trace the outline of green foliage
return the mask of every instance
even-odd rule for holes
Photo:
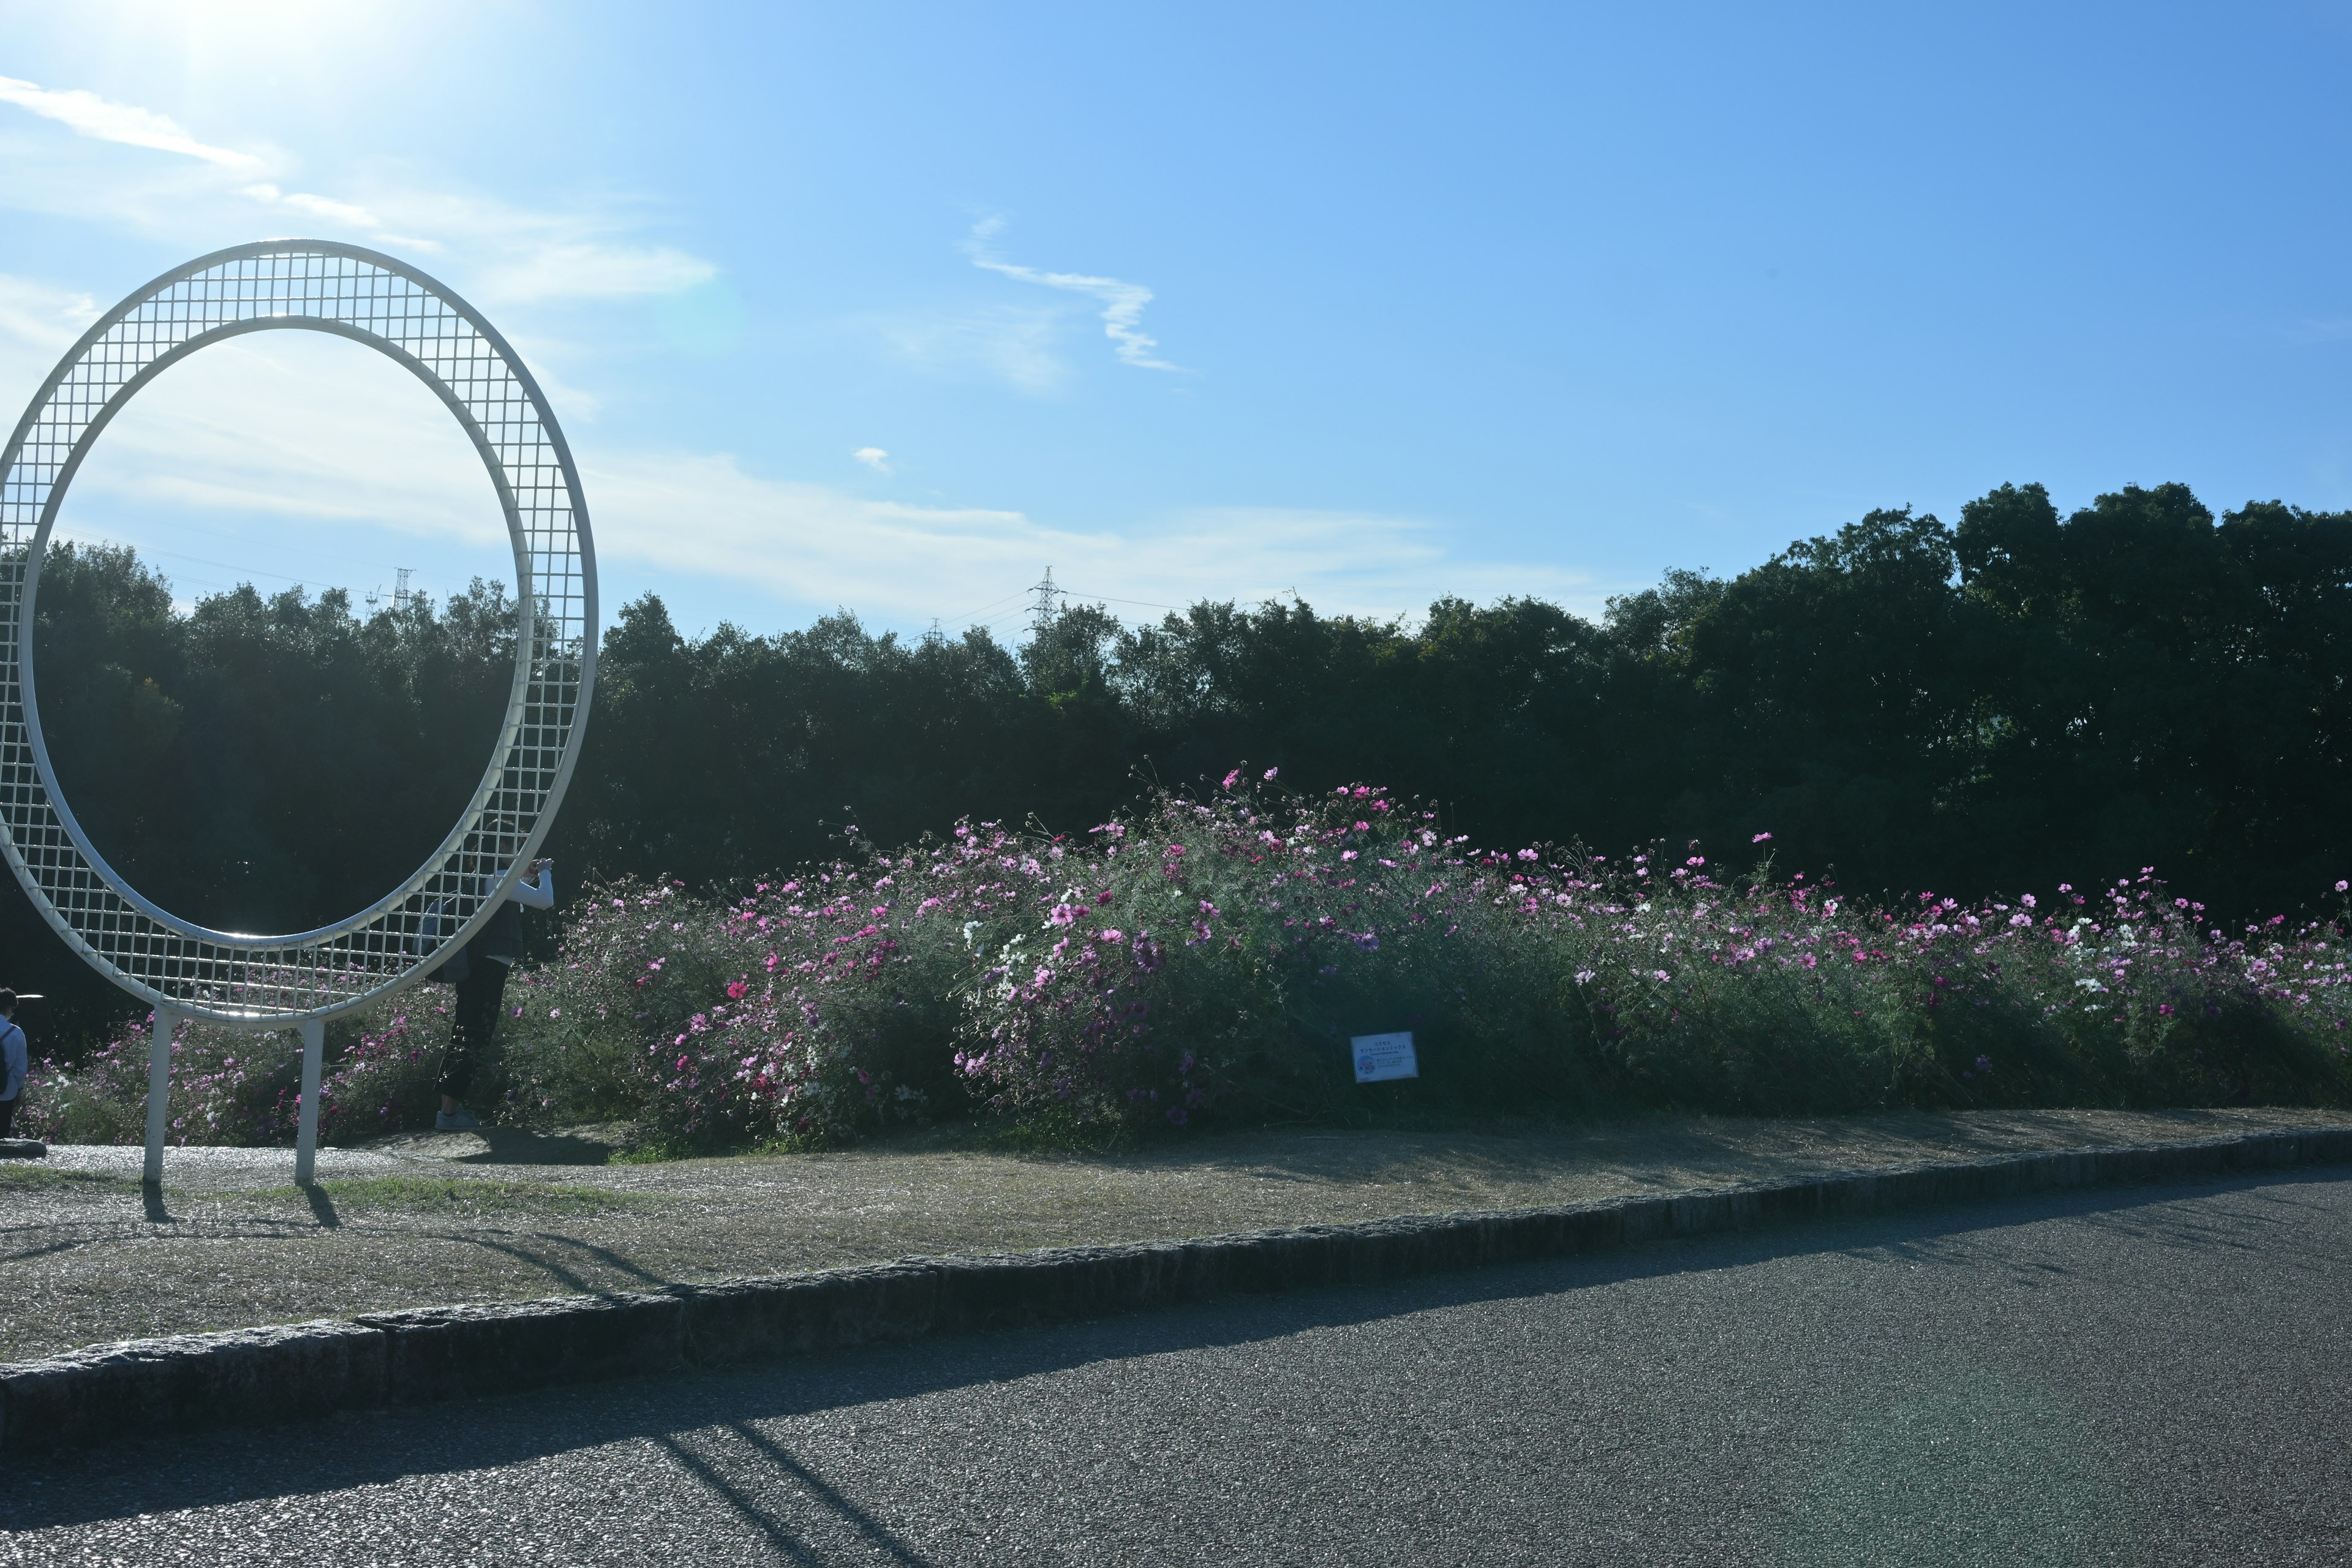
[[[430,1123],[438,1101],[433,1081],[449,1031],[446,990],[430,986],[329,1025],[324,1043],[319,1135],[326,1143],[347,1143]],[[171,1041],[166,1104],[167,1142],[177,1144],[273,1146],[292,1142],[300,1105],[300,1043],[295,1031],[259,1034],[183,1019]],[[152,1015],[123,1026],[79,1053],[39,1059],[27,1074],[20,1129],[53,1142],[106,1144],[143,1142]],[[483,1077],[484,1087],[496,1093],[496,1067]]]
[[[1873,892],[1931,886],[1968,898],[2160,865],[2232,913],[2305,908],[2352,864],[2352,517],[2254,502],[2216,520],[2184,487],[2127,488],[2066,516],[2033,486],[2004,486],[1965,506],[1956,527],[1907,510],[1880,510],[1728,579],[1679,570],[1591,621],[1538,600],[1437,601],[1420,625],[1322,615],[1302,603],[1202,604],[1154,625],[1125,628],[1097,606],[1073,605],[1016,648],[985,634],[908,642],[837,614],[799,632],[682,636],[652,595],[625,607],[606,633],[586,752],[551,844],[567,888],[626,879],[715,890],[828,857],[840,830],[902,845],[966,816],[1079,832],[1130,805],[1139,783],[1200,788],[1246,754],[1311,792],[1372,776],[1436,805],[1444,832],[1484,842],[1735,843],[1769,828],[1784,863]],[[175,616],[167,586],[126,552],[58,547],[45,566],[37,628],[44,714],[68,794],[103,852],[167,909],[234,928],[288,930],[349,913],[405,873],[446,829],[478,776],[508,686],[513,608],[498,587],[359,618],[339,594],[219,595]],[[14,898],[0,902],[14,984],[54,998],[26,1022],[69,1053],[118,1018],[121,1004]]]
[[[2352,766],[2352,518],[2259,502],[2215,521],[2182,486],[2125,489],[2063,520],[2040,487],[2006,487],[1968,505],[1957,528],[1906,510],[1878,511],[1728,580],[1680,571],[1589,622],[1538,600],[1438,601],[1421,626],[1321,616],[1304,604],[1205,605],[1128,630],[1094,607],[1076,606],[1015,652],[986,637],[908,645],[835,616],[803,633],[681,639],[652,599],[629,607],[607,645],[600,718],[561,833],[567,864],[704,885],[819,857],[829,825],[855,822],[883,842],[938,830],[959,816],[1083,827],[1132,798],[1135,772],[1171,786],[1211,781],[1237,754],[1264,759],[1311,789],[1370,776],[1437,803],[1448,828],[1486,841],[1729,842],[1769,827],[1788,860],[1873,889],[1931,885],[1970,895],[2158,863],[2189,877],[2216,905],[2240,910],[2304,906],[2352,862],[2352,826],[2339,810]]]
[[[977,1118],[999,1139],[1034,1148],[1097,1148],[1196,1123],[1607,1117],[1643,1110],[1781,1115],[2007,1106],[2352,1101],[2352,964],[2343,921],[2249,924],[2237,935],[2147,871],[2101,889],[1972,904],[1927,893],[1890,906],[1769,868],[1727,878],[1704,857],[1653,850],[1619,859],[1554,847],[1475,850],[1368,785],[1291,797],[1233,771],[1202,798],[1160,792],[1139,809],[1077,837],[960,823],[948,838],[842,858],[722,895],[634,881],[589,889],[551,960],[517,976],[481,1100],[507,1121],[632,1121],[660,1152],[850,1140],[925,1117]],[[445,1017],[415,996],[381,1006],[331,1037],[321,1124],[331,1141],[425,1122]],[[175,1139],[204,1142],[287,1142],[295,1125],[289,1043],[189,1024],[176,1037],[170,1115]],[[35,1131],[108,1117],[132,1142],[145,1060],[133,1034],[70,1071],[47,1062],[29,1083]],[[1353,1082],[1351,1037],[1403,1029],[1414,1034],[1422,1076],[1369,1087]]]

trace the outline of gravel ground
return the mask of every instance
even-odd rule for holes
[[[16,1360],[100,1342],[467,1300],[525,1299],[956,1252],[1170,1237],[1460,1209],[1516,1206],[2037,1149],[2197,1137],[2278,1127],[2345,1124],[2352,1115],[2260,1108],[2175,1113],[1998,1112],[1803,1121],[1676,1119],[1530,1136],[1302,1131],[1223,1135],[1113,1158],[1024,1157],[917,1141],[825,1154],[604,1164],[605,1143],[511,1132],[394,1140],[367,1150],[322,1150],[317,1190],[294,1189],[288,1151],[171,1150],[161,1194],[142,1192],[136,1148],[58,1148],[44,1162],[0,1164],[0,1261],[6,1265],[11,1310],[0,1318],[0,1360]]]
[[[2352,1501],[2342,1458],[2352,1439],[2352,1175],[2343,1170],[2080,1193],[1682,1241],[1359,1289],[1307,1290],[1026,1331],[971,1335],[738,1368],[11,1460],[0,1493],[0,1563],[700,1564],[987,1565],[1377,1564],[2068,1568],[2317,1567],[2352,1563]]]

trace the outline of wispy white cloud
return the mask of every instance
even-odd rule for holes
[[[1066,321],[1054,310],[1002,309],[965,314],[898,314],[874,319],[873,325],[905,363],[928,374],[950,377],[977,376],[1002,381],[1023,392],[1042,397],[1064,387],[1072,369],[1055,350]]]
[[[1045,271],[1003,261],[992,255],[989,243],[1003,226],[1003,218],[990,217],[975,225],[964,247],[975,266],[1019,281],[1091,297],[1101,304],[1100,318],[1118,360],[1135,367],[1172,372],[1182,368],[1157,356],[1158,341],[1140,330],[1141,312],[1155,296],[1150,288],[1112,278]]]
[[[503,517],[478,454],[439,400],[407,371],[368,349],[314,332],[289,331],[242,337],[212,346],[164,373],[131,401],[99,439],[67,502],[67,510],[136,517],[188,510],[245,516],[265,514],[330,526],[361,521],[425,541],[497,546],[506,538]]]
[[[408,247],[458,252],[477,267],[467,290],[488,301],[506,303],[635,298],[677,292],[717,276],[715,265],[674,247],[632,243],[625,237],[632,226],[624,216],[596,210],[551,211],[516,207],[487,197],[424,188],[404,181],[368,181],[365,204],[299,193],[285,194],[269,184],[246,187],[243,195]]]
[[[350,227],[383,233],[384,224],[372,212],[363,206],[311,194],[284,192],[271,183],[259,183],[242,187],[241,194],[256,201],[282,207],[289,211]]]
[[[24,404],[63,354],[98,316],[100,308],[91,296],[53,289],[24,279],[0,274],[0,430],[12,427]]]
[[[472,444],[436,398],[406,371],[362,347],[318,333],[286,330],[217,343],[167,371],[133,398],[95,443],[60,511],[58,538],[130,543],[159,563],[186,599],[249,580],[267,589],[341,584],[362,595],[399,566],[413,566],[436,595],[449,594],[477,573],[511,582],[511,553],[497,498]],[[90,301],[0,277],[0,387],[11,415],[95,312]]]
[[[1581,606],[1599,595],[1580,574],[1463,556],[1431,523],[1369,513],[1242,507],[1174,511],[1118,530],[1058,529],[1010,508],[910,505],[762,475],[725,452],[636,449],[611,438],[583,453],[601,554],[620,570],[698,574],[772,625],[844,605],[882,624],[913,626],[1032,582],[1048,563],[1073,590],[1139,617],[1204,597],[1250,602],[1294,590],[1324,608],[1377,615],[1418,613],[1441,593],[1539,592]],[[384,361],[315,334],[285,331],[224,343],[164,374],[104,437],[69,506],[93,531],[165,528],[173,518],[257,520],[249,539],[282,538],[286,553],[242,556],[292,573],[297,548],[341,536],[414,541],[415,563],[499,561],[504,530],[478,458],[430,395]],[[0,128],[1,203],[185,239],[192,249],[222,243],[223,212],[250,202],[370,240],[445,247],[456,259],[451,279],[485,304],[659,295],[709,280],[717,269],[681,248],[647,241],[632,210],[605,204],[527,207],[434,184],[400,166],[375,165],[320,178],[274,153],[214,157],[168,120],[79,94],[116,113],[107,135],[41,109],[81,140],[24,119]],[[1063,296],[939,321],[883,324],[906,357],[934,369],[986,373],[1031,392],[1053,391],[1070,373],[1056,345],[1078,329],[1089,304],[1122,363],[1172,372],[1142,323],[1152,290],[1118,279],[1037,270],[1003,260],[990,249],[993,221],[972,231],[971,259],[988,272]],[[14,405],[95,314],[97,301],[0,276],[0,392]],[[159,147],[199,161],[163,169],[121,147]],[[541,367],[567,418],[587,404],[551,380],[561,363]],[[890,472],[888,452],[874,446],[849,454],[876,472]],[[319,353],[347,354],[373,368],[320,367]]]
[[[100,141],[185,155],[225,167],[257,168],[264,161],[255,154],[201,142],[170,118],[147,109],[113,102],[84,89],[48,89],[28,81],[0,76],[0,100],[65,125],[80,135]]]
[[[478,260],[480,269],[471,291],[497,302],[643,297],[677,292],[717,276],[714,265],[673,247],[630,244],[619,238],[628,226],[618,218],[593,212],[546,212],[518,208],[491,200],[389,184],[371,192],[369,205],[304,193],[285,193],[270,183],[244,186],[241,195],[413,250],[441,251],[453,247]]]
[[[56,91],[0,77],[0,100],[17,104],[80,132],[83,140],[0,124],[1,207],[15,207],[184,238],[192,248],[210,248],[248,224],[233,217],[242,200],[275,214],[271,226],[457,258],[461,287],[485,303],[635,298],[677,292],[717,276],[713,265],[677,247],[642,241],[640,215],[610,202],[529,208],[466,190],[420,180],[405,166],[381,163],[344,173],[324,190],[294,188],[285,154],[263,156],[200,143],[163,115],[81,91]],[[170,167],[120,151],[122,145],[163,149],[202,159],[210,168]]]
[[[1457,557],[1442,543],[1440,530],[1412,519],[1268,507],[1172,511],[1129,531],[1077,531],[1047,526],[1015,510],[920,506],[866,499],[827,486],[768,479],[747,471],[731,454],[608,452],[585,472],[602,559],[751,587],[802,615],[844,606],[883,625],[912,626],[969,609],[978,586],[1015,593],[1050,564],[1076,598],[1108,598],[1124,617],[1147,619],[1204,598],[1254,603],[1296,592],[1323,610],[1415,616],[1445,592],[1483,599],[1507,593],[1543,595],[1595,612],[1601,595],[1590,576],[1559,569]]]
[[[13,349],[56,353],[70,344],[98,317],[100,308],[92,295],[57,289],[23,279],[0,273],[0,354]]]
[[[1435,524],[1357,511],[1242,507],[1175,510],[1118,530],[1055,527],[1012,508],[908,504],[761,475],[729,453],[646,449],[603,439],[580,452],[611,604],[627,582],[692,577],[725,587],[713,597],[763,630],[845,605],[879,625],[915,627],[1033,583],[1047,564],[1076,597],[1102,597],[1130,620],[1205,598],[1252,603],[1294,591],[1326,611],[1417,616],[1440,594],[1536,593],[1596,611],[1601,589],[1575,572],[1463,554]],[[448,585],[477,571],[507,574],[504,523],[478,456],[444,407],[404,370],[358,346],[312,332],[252,334],[214,346],[165,373],[101,437],[65,509],[68,536],[114,538],[158,553],[176,580],[202,589],[299,574],[364,590],[395,564],[415,566]],[[27,391],[94,313],[92,301],[0,276],[0,376]],[[849,455],[887,470],[888,451],[870,446]]]

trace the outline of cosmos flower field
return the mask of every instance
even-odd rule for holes
[[[2343,1103],[2352,1096],[2345,883],[2319,889],[2305,914],[2224,922],[2148,868],[1969,903],[1929,891],[1868,899],[1773,863],[1769,832],[1726,859],[1694,844],[1609,856],[1552,846],[1487,848],[1440,835],[1435,817],[1369,785],[1299,797],[1271,773],[1240,768],[1199,799],[1161,793],[1125,818],[1067,836],[965,822],[945,838],[887,849],[850,837],[838,859],[712,895],[670,881],[621,881],[573,900],[555,954],[515,977],[487,1110],[499,1120],[548,1125],[626,1119],[667,1150],[845,1142],[917,1120],[969,1119],[1051,1138],[1162,1133],[1235,1122],[1599,1116],[1649,1109],[1776,1115],[1985,1107]],[[447,1028],[447,993],[428,985],[331,1034],[323,1135],[346,1142],[430,1121],[433,1070]],[[173,1137],[188,1142],[288,1142],[298,1106],[294,1040],[184,1026],[173,1054]],[[137,1141],[147,1072],[144,1027],[132,1027],[76,1064],[43,1063],[27,1100],[37,1131],[77,1142]],[[1419,1079],[1359,1086],[1350,1068],[1349,1037],[1406,1030],[1415,1035]]]

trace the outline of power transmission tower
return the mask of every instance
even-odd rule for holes
[[[396,584],[394,595],[394,603],[396,609],[405,609],[413,596],[410,585],[412,568],[398,568],[396,572]]]
[[[929,628],[923,636],[921,640],[924,646],[933,647],[940,647],[945,641],[939,617],[932,617]]]
[[[1036,596],[1032,612],[1032,634],[1042,637],[1050,631],[1055,619],[1062,593],[1054,583],[1051,565],[1045,569],[1043,580],[1031,590]]]

